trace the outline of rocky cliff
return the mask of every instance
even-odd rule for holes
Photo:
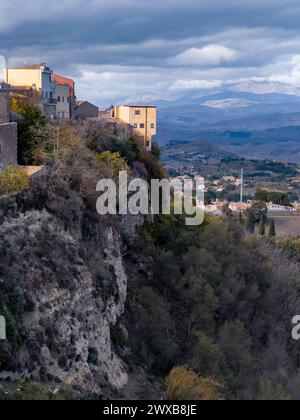
[[[118,324],[123,314],[127,288],[127,278],[122,257],[124,246],[117,223],[111,224],[107,221],[90,226],[92,222],[82,211],[70,215],[68,223],[40,202],[39,209],[35,208],[27,193],[1,201],[0,218],[0,312],[6,317],[8,341],[0,344],[0,380],[14,380],[25,378],[54,381],[80,386],[85,390],[99,393],[104,386],[120,390],[127,382],[127,369],[124,363],[115,353],[110,332],[118,325],[119,330],[126,335],[124,327]],[[125,225],[133,240],[135,232],[135,223],[126,218]],[[76,203],[78,209],[83,203]],[[38,197],[34,192],[31,197]]]

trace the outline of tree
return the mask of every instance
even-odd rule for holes
[[[265,226],[265,218],[263,214],[261,214],[259,228],[259,233],[261,236],[265,236],[266,231]]]
[[[161,153],[159,145],[157,142],[153,142],[152,144],[152,148],[151,153],[158,159],[160,159]]]
[[[145,366],[150,366],[156,372],[167,374],[175,362],[175,356],[177,356],[177,345],[174,339],[174,324],[170,313],[170,309],[167,303],[163,297],[159,296],[155,290],[149,287],[144,287],[139,290],[135,302],[131,303],[132,320],[135,330],[135,334],[131,338],[131,343],[134,350],[135,359]]]
[[[105,163],[107,166],[109,170],[110,177],[114,179],[118,179],[119,175],[120,172],[128,170],[128,168],[127,161],[123,158],[119,152],[113,153],[109,151],[105,151],[97,155],[95,159],[96,163]]]
[[[255,222],[259,223],[262,215],[264,217],[264,221],[266,222],[267,214],[268,210],[265,201],[255,201],[252,205],[251,209],[252,209],[255,218]]]
[[[35,157],[35,152],[39,145],[41,145],[45,140],[47,136],[47,132],[45,119],[41,114],[40,110],[26,98],[22,97],[16,97],[11,100],[11,110],[22,116],[22,119],[17,123],[18,131],[18,163],[21,165],[33,165],[41,162],[36,162]]]
[[[239,212],[239,221],[240,225],[243,225],[244,224],[242,212]]]
[[[222,398],[218,391],[221,386],[216,382],[213,379],[201,377],[191,370],[186,366],[182,366],[173,369],[167,378],[166,383],[166,396],[168,400],[183,400],[190,401],[194,400],[213,401],[222,400]]]
[[[279,384],[275,385],[272,383],[266,375],[264,375],[260,378],[259,383],[259,394],[258,392],[257,400],[262,401],[286,401],[291,400],[291,397],[287,392],[283,386]]]
[[[254,362],[251,351],[253,345],[252,338],[242,322],[238,320],[238,321],[227,322],[222,326],[220,330],[217,344],[222,352],[223,356],[220,361],[220,367],[223,377],[222,381],[227,391],[229,390],[234,394],[239,392],[242,397],[242,393],[245,387],[249,385],[250,378],[253,378],[254,370]]]
[[[192,360],[193,360],[192,366],[195,371],[204,374],[211,374],[212,372],[216,372],[216,368],[219,362],[221,355],[220,349],[218,347],[206,334],[202,332],[198,332],[196,335],[196,342],[193,348],[193,356]]]
[[[254,233],[255,229],[255,221],[256,223],[255,215],[252,208],[248,210],[247,213],[246,225],[247,229],[250,233]]]
[[[269,234],[269,238],[271,239],[275,238],[276,234],[275,222],[272,218],[270,222]]]

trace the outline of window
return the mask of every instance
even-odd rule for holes
[[[134,125],[135,130],[136,129],[138,128],[138,124],[136,122]]]
[[[65,101],[65,97],[63,95],[62,100],[63,104]]]
[[[58,102],[62,101],[61,100],[61,97],[59,95],[57,98]]]
[[[140,124],[140,128],[143,129],[145,128],[145,124],[141,123],[143,124]]]
[[[153,123],[151,123],[151,129],[154,129],[155,128],[155,124]]]
[[[139,110],[135,110],[135,114],[136,116],[140,116],[141,115],[141,111]]]

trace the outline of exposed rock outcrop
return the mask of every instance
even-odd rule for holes
[[[29,210],[25,212],[16,212],[17,205],[10,204],[11,212],[2,212],[0,228],[0,310],[7,319],[9,341],[0,343],[0,380],[9,378],[16,380],[25,377],[53,379],[69,384],[75,384],[94,392],[100,392],[103,384],[118,389],[122,388],[127,382],[126,366],[114,352],[111,336],[111,330],[123,314],[127,288],[127,278],[122,259],[122,244],[119,232],[106,224],[101,231],[97,231],[96,239],[84,242],[79,225],[67,230],[60,220],[46,210]]]

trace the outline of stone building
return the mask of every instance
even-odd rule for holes
[[[4,169],[7,165],[17,165],[17,124],[13,122],[10,122],[10,110],[9,106],[10,96],[10,86],[5,83],[0,82],[0,87],[0,171]]]
[[[91,103],[87,101],[83,100],[78,100],[76,103],[76,112],[75,110],[76,119],[96,118],[98,118],[99,114],[99,108]]]

